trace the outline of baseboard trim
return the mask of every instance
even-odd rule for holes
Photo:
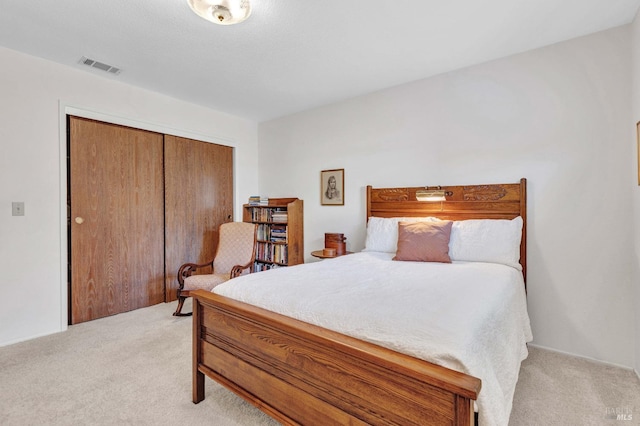
[[[528,343],[528,346],[561,354],[578,358],[601,364],[609,366],[623,369],[631,371],[634,371],[639,378],[638,371],[632,367],[597,359],[590,357],[582,355],[572,353],[531,343]]]
[[[20,337],[20,338],[2,342],[0,342],[0,347],[5,347],[39,338],[56,334],[66,331],[66,330],[56,330],[52,331],[24,337]]]

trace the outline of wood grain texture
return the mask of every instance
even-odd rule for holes
[[[162,135],[141,130],[74,117],[70,117],[70,154],[71,276],[71,320],[73,324],[156,304],[164,300],[164,220]],[[75,218],[82,218],[83,223],[77,223]]]
[[[164,136],[165,168],[165,198],[166,232],[165,271],[166,301],[176,300],[176,292],[178,287],[177,272],[181,265],[188,262],[200,264],[209,262],[214,258],[218,237],[218,228],[222,223],[233,221],[233,148],[169,135]],[[208,273],[205,269],[200,273]]]
[[[204,375],[222,384],[284,424],[461,425],[474,424],[473,401],[477,399],[481,384],[479,379],[325,329],[208,292],[199,290],[194,292],[193,352],[193,402],[204,400]],[[444,203],[428,203],[415,201],[415,188],[367,189],[367,216],[395,217],[436,215],[445,219],[498,218],[509,219],[520,215],[524,218],[523,240],[526,247],[526,179],[515,184],[456,187],[444,187],[451,193]]]
[[[191,293],[195,298],[194,336],[199,342],[193,344],[197,354],[194,375],[199,377],[196,371],[214,378],[241,395],[279,420],[289,424],[363,424],[434,425],[459,423],[461,415],[469,422],[469,410],[480,389],[480,381],[475,378],[347,336],[207,292],[199,291]],[[203,383],[194,380],[194,403],[203,398]]]

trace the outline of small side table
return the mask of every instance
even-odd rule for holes
[[[345,252],[345,253],[333,256],[326,256],[323,254],[323,250],[322,249],[320,250],[316,250],[311,252],[311,255],[318,258],[322,259],[333,258],[345,255],[351,254],[354,252],[349,251]]]

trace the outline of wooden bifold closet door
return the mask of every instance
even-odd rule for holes
[[[166,301],[176,300],[178,284],[177,279],[177,271],[182,264],[189,262],[201,264],[213,260],[218,239],[218,229],[221,224],[233,220],[233,148],[195,140],[165,135],[165,187],[166,221]]]
[[[233,148],[75,117],[69,117],[69,201],[70,323],[74,324],[176,299],[176,272],[182,263],[211,261],[215,252],[218,226],[233,219]]]
[[[163,134],[154,133],[70,116],[70,205],[71,323],[74,324],[159,303],[164,300],[164,233]]]

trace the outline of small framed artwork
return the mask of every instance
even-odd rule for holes
[[[344,205],[344,169],[336,169],[332,170],[325,170],[321,171],[321,205]]]

